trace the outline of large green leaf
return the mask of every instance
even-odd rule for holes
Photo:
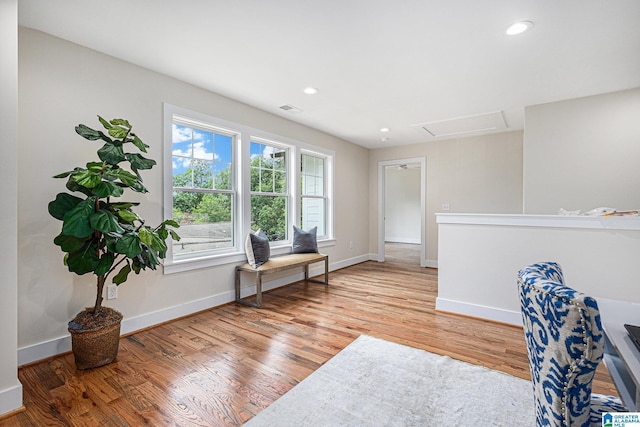
[[[111,203],[111,207],[115,209],[128,209],[134,206],[138,206],[141,202],[118,202],[114,203]]]
[[[108,129],[108,134],[114,138],[119,139],[125,138],[128,132],[128,129],[123,128],[119,126],[113,126],[112,128]]]
[[[94,140],[101,139],[107,142],[111,142],[112,140],[102,132],[93,129],[83,124],[79,124],[75,129],[78,134],[86,139],[90,140]]]
[[[131,186],[130,187],[131,189],[137,192],[142,193],[146,193],[149,191],[139,182],[138,182]]]
[[[118,185],[112,183],[107,181],[103,181],[93,189],[93,193],[97,196],[101,198],[112,197],[118,197],[122,195],[124,191],[123,188]]]
[[[126,209],[122,209],[117,211],[117,215],[124,221],[129,223],[133,223],[134,221],[139,220],[139,218],[137,214],[136,214],[132,211]]]
[[[131,142],[141,151],[146,153],[147,151],[148,145],[144,144],[140,138],[136,135],[134,134],[130,134],[133,136],[133,140]]]
[[[100,261],[96,249],[90,244],[86,244],[80,251],[71,253],[66,258],[66,263],[69,270],[70,271],[80,275],[95,271],[98,266]]]
[[[112,165],[115,165],[125,160],[126,158],[121,144],[117,144],[108,142],[103,146],[97,152],[100,159]]]
[[[54,240],[54,244],[60,246],[62,251],[67,252],[75,252],[80,250],[87,242],[87,238],[83,238],[83,239],[72,236],[65,235],[60,233]]]
[[[87,188],[78,184],[74,179],[71,175],[67,181],[66,186],[67,189],[73,192],[80,192],[84,194],[89,197],[93,196],[92,189]]]
[[[139,154],[133,153],[127,153],[125,156],[134,168],[142,170],[149,169],[156,165],[156,161],[152,159],[145,158]]]
[[[99,263],[95,270],[95,275],[100,276],[104,275],[110,270],[113,265],[115,257],[113,253],[104,253],[100,258]]]
[[[94,214],[95,208],[94,209],[95,198],[91,197],[80,202],[71,210],[64,215],[63,220],[62,234],[73,236],[80,238],[88,237],[92,234],[93,230],[90,223],[90,217]]]
[[[99,115],[98,116],[99,120],[106,129],[110,129],[112,127],[110,123]]]
[[[164,227],[169,226],[176,228],[178,228],[180,227],[179,223],[172,219],[167,219],[160,224],[160,226]]]
[[[133,258],[142,252],[142,246],[139,237],[134,233],[128,233],[118,240],[116,244],[116,252],[126,255],[129,258]]]
[[[93,214],[90,218],[90,225],[94,229],[106,234],[111,233],[124,233],[125,230],[119,225],[118,220],[112,213],[103,210],[99,210]]]
[[[105,169],[106,165],[102,162],[90,162],[86,164],[87,171],[88,170],[95,173],[100,173]]]
[[[63,220],[65,214],[77,206],[82,200],[82,199],[74,196],[67,193],[59,193],[54,201],[51,201],[48,205],[48,210],[51,216],[59,220]]]
[[[130,187],[132,187],[138,184],[138,178],[133,174],[125,170],[121,169],[115,169],[111,171],[111,174],[121,181],[124,184]]]
[[[75,172],[72,176],[73,180],[81,186],[88,188],[93,188],[98,185],[101,181],[101,174],[87,170],[82,170]]]
[[[72,174],[75,171],[68,171],[66,172],[65,172],[58,174],[52,177],[55,178],[64,178]]]
[[[119,271],[117,275],[113,277],[112,281],[117,285],[124,283],[127,279],[128,275],[131,271],[131,267],[129,263],[127,261],[127,264]]]
[[[132,126],[130,124],[126,119],[112,119],[110,122],[110,124],[117,126],[123,126],[127,128],[127,129],[131,129]]]
[[[152,231],[147,227],[143,227],[138,231],[138,235],[141,241],[145,244],[149,246],[151,246],[151,245],[153,238]]]

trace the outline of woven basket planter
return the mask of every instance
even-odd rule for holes
[[[89,369],[99,367],[111,363],[117,356],[119,345],[122,314],[112,309],[103,307],[103,310],[111,310],[115,315],[117,322],[90,329],[68,329],[71,335],[72,341],[72,349],[77,369]]]

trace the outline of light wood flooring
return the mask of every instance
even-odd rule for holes
[[[391,242],[385,242],[385,262],[390,262],[403,264],[416,265],[416,266],[420,265],[420,244],[414,244]]]
[[[300,282],[265,293],[263,309],[229,304],[165,324],[122,338],[118,359],[108,366],[88,371],[77,371],[69,354],[19,369],[19,378],[23,385],[26,411],[0,420],[0,426],[237,426],[258,413],[310,374],[361,334],[382,338],[505,372],[529,380],[529,371],[523,334],[520,328],[433,311],[437,289],[437,270],[392,263],[367,262],[330,273],[330,286]],[[596,377],[594,392],[616,394],[611,380],[602,363]]]

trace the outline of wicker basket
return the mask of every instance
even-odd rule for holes
[[[72,341],[72,350],[74,355],[75,363],[78,369],[89,369],[99,367],[111,363],[116,357],[118,352],[120,336],[120,330],[122,315],[118,312],[119,316],[117,323],[103,326],[98,328],[82,330],[76,330],[68,329],[71,335]]]

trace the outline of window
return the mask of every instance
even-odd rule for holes
[[[317,235],[321,237],[326,236],[327,200],[325,178],[325,158],[317,155],[303,153],[301,156],[301,206],[300,210],[301,214],[300,220],[301,228],[307,230],[317,225]]]
[[[288,207],[287,150],[267,143],[252,141],[250,145],[251,207],[251,228],[255,231],[260,228],[267,236],[270,241],[274,242],[287,240],[289,224],[288,219]]]
[[[173,203],[172,216],[180,225],[181,240],[173,244],[173,255],[178,256],[193,253],[199,253],[234,247],[234,209],[236,194],[234,190],[233,159],[233,148],[235,136],[210,128],[205,125],[174,118],[172,125],[172,187]]]
[[[231,122],[164,103],[164,218],[172,218],[181,224],[177,231],[182,239],[169,246],[164,264],[164,273],[169,273],[246,260],[244,244],[248,233],[252,230],[262,229],[269,238],[272,254],[282,254],[290,252],[292,228],[294,224],[304,229],[318,227],[319,246],[330,244],[332,238],[332,168],[334,156],[332,152],[250,127],[244,124]]]

